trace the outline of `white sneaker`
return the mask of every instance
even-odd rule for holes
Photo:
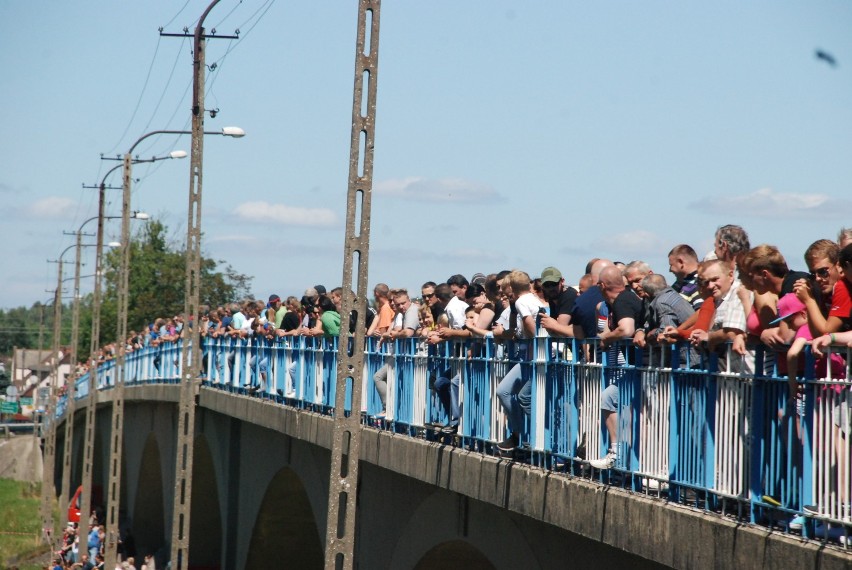
[[[617,456],[614,451],[610,451],[607,455],[601,458],[589,461],[589,464],[593,467],[597,469],[608,469],[612,468],[615,464]]]
[[[791,520],[788,525],[789,529],[795,531],[801,531],[805,522],[806,522],[806,517],[802,515],[798,515]]]
[[[668,491],[668,483],[660,480],[651,478],[648,478],[643,481],[644,486],[649,490],[654,491]]]

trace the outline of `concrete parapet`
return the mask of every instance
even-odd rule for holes
[[[362,428],[360,454],[362,462],[509,512],[532,519],[666,566],[677,568],[712,568],[765,569],[784,568],[832,570],[852,567],[852,557],[837,549],[737,522],[721,516],[593,482],[434,442],[370,428]],[[326,449],[332,447],[333,419],[327,416],[277,404],[255,397],[239,396],[214,389],[202,388],[199,399],[202,408]],[[155,400],[178,403],[180,387],[172,385],[129,386],[124,395],[129,400]],[[109,391],[98,395],[98,402],[108,404],[111,395]]]
[[[440,444],[367,428],[362,432],[361,457],[363,461],[445,489],[558,527],[673,568],[749,568],[760,569],[791,568],[838,569],[852,567],[852,555],[793,537],[740,523],[709,513],[592,482]]]

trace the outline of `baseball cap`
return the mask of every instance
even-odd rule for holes
[[[551,282],[557,283],[562,280],[562,275],[560,271],[556,268],[551,266],[544,269],[541,274],[541,279],[542,283],[546,283]]]
[[[807,309],[802,301],[797,297],[795,293],[788,293],[779,300],[777,305],[778,313],[778,318],[770,322],[771,325],[774,325],[793,315]]]

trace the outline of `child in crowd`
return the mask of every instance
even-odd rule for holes
[[[799,384],[797,377],[798,371],[803,370],[803,365],[800,361],[800,357],[806,345],[810,344],[814,340],[808,323],[808,314],[806,305],[793,293],[788,293],[778,301],[778,318],[770,324],[777,324],[785,320],[792,331],[796,331],[787,354],[788,385],[790,401],[800,400],[803,393],[803,385]],[[831,378],[838,379],[845,378],[845,363],[838,353],[832,353],[828,359],[825,355],[819,355],[816,361],[816,378],[823,378],[828,376],[828,362],[831,362]]]

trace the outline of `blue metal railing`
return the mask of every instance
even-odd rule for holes
[[[500,379],[512,373],[531,383],[531,399],[519,457],[541,467],[558,469],[710,510],[722,510],[749,522],[790,531],[789,522],[811,504],[818,511],[804,521],[804,536],[845,532],[850,529],[852,394],[847,374],[840,378],[815,378],[814,356],[805,351],[805,400],[790,400],[786,372],[779,369],[775,355],[758,346],[744,359],[727,347],[722,353],[701,353],[676,344],[641,350],[625,343],[617,362],[610,362],[615,352],[601,350],[596,340],[542,338],[512,342],[496,342],[492,339],[430,345],[413,338],[383,343],[366,339],[364,371],[361,402],[352,403],[351,385],[347,387],[346,413],[361,413],[364,423],[403,434],[449,441],[429,428],[450,421],[434,385],[454,379],[458,382],[459,426],[452,443],[486,453],[496,453],[495,444],[509,435],[506,418],[495,392]],[[321,413],[331,413],[335,403],[338,338],[284,337],[274,341],[245,339],[203,339],[203,381],[207,387],[258,397]],[[177,383],[181,366],[181,341],[128,353],[125,366],[127,384]],[[618,441],[610,442],[601,420],[600,395],[611,381],[618,383]],[[614,469],[604,471],[589,468],[588,460],[604,455],[613,442],[618,454]],[[113,361],[97,367],[97,389],[109,389],[117,381]],[[383,408],[372,378],[383,366],[387,371],[387,396],[385,417],[377,417]],[[88,374],[77,380],[77,399],[88,395]],[[63,397],[57,407],[57,418],[64,414],[67,403]],[[849,349],[838,349],[849,363]]]

